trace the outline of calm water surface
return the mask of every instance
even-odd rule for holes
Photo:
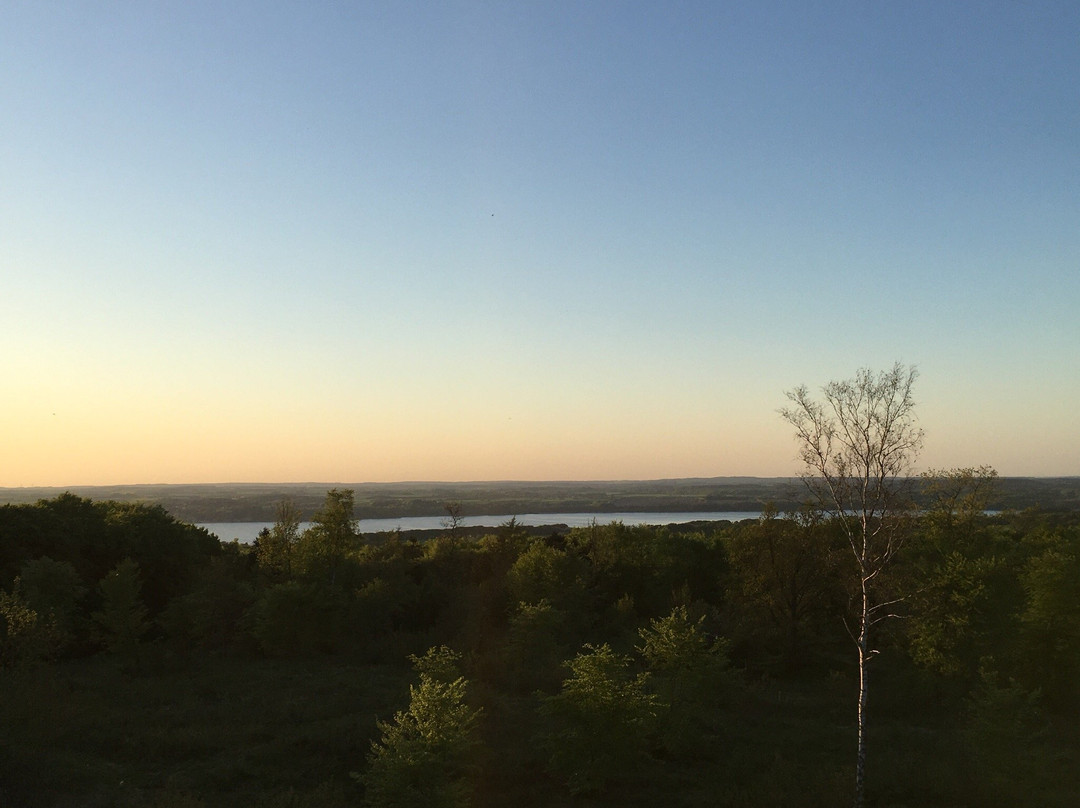
[[[594,520],[601,524],[620,521],[628,525],[644,524],[651,525],[679,524],[694,521],[710,521],[755,519],[760,516],[760,511],[740,511],[736,512],[699,512],[597,513],[566,513],[506,515],[486,515],[466,517],[463,521],[464,526],[496,527],[514,518],[523,526],[560,525],[575,527],[587,526]],[[356,521],[360,533],[372,533],[386,531],[442,528],[446,516],[426,516],[379,519],[363,519]],[[203,523],[199,525],[227,542],[235,538],[244,543],[252,543],[262,529],[272,527],[273,522],[231,522],[227,523]],[[308,528],[311,523],[301,523],[301,530]]]

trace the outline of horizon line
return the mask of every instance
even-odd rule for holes
[[[64,490],[71,489],[122,488],[242,486],[325,486],[336,487],[359,486],[440,485],[477,485],[558,484],[562,485],[608,483],[653,483],[699,481],[745,480],[763,480],[768,481],[801,479],[803,474],[769,476],[755,475],[732,475],[638,478],[529,479],[515,478],[499,479],[442,480],[428,479],[381,481],[322,481],[318,480],[296,481],[233,481],[203,482],[173,482],[38,484],[11,486],[0,486],[0,491],[20,491],[40,489]],[[999,475],[997,479],[1080,479],[1080,474],[1047,474],[1043,475]],[[910,475],[917,478],[922,474]]]

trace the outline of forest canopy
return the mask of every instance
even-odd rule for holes
[[[132,805],[563,804],[575,798],[596,805],[832,805],[848,799],[853,731],[851,639],[845,628],[857,613],[848,546],[841,525],[810,510],[783,512],[767,506],[761,518],[678,529],[613,523],[530,535],[512,520],[480,537],[443,532],[421,542],[393,533],[359,536],[350,490],[326,491],[311,527],[301,531],[289,506],[253,546],[224,543],[154,505],[89,500],[73,495],[0,508],[0,737],[6,806],[56,806],[92,795],[100,803]],[[1080,692],[1080,514],[1033,511],[985,512],[994,479],[988,470],[968,469],[936,474],[924,490],[932,496],[889,573],[893,585],[908,592],[903,617],[879,633],[880,668],[866,793],[875,805],[1071,805],[1080,787]],[[416,777],[416,755],[429,762]]]

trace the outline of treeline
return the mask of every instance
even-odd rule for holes
[[[797,509],[806,495],[801,480],[788,478],[734,478],[727,477],[639,481],[550,482],[373,483],[339,486],[353,491],[357,518],[389,518],[405,516],[442,516],[444,502],[459,502],[467,514],[580,513],[594,512],[761,511],[767,502],[784,511]],[[285,498],[293,503],[306,521],[321,507],[327,486],[318,484],[188,484],[91,487],[73,488],[70,492],[90,499],[159,504],[177,518],[196,523],[244,521],[267,522],[274,520],[277,504]],[[1037,507],[1044,511],[1080,511],[1080,477],[1057,478],[1000,478],[987,508],[1021,510]],[[0,503],[27,504],[61,495],[66,490],[51,488],[0,489]]]
[[[279,503],[276,524],[253,545],[223,544],[158,507],[86,500],[72,495],[0,509],[1,796],[5,805],[713,805],[834,805],[849,798],[852,590],[851,553],[836,525],[807,510],[693,531],[610,523],[532,537],[511,521],[479,538],[459,535],[452,522],[443,535],[421,543],[393,533],[365,539],[355,534],[353,492],[332,489],[303,533],[299,508]],[[880,682],[868,792],[874,805],[1072,805],[1080,786],[1080,518],[1023,511],[985,516],[987,481],[970,472],[938,480],[889,576],[899,618],[886,623],[872,671]],[[242,749],[210,771],[199,762],[227,755],[214,737],[241,723],[253,749],[279,731],[291,739],[287,752],[254,764]],[[317,709],[344,691],[353,699],[332,719]],[[288,730],[277,729],[274,703],[289,698]],[[230,672],[189,693],[175,676],[208,682],[216,670]],[[174,722],[166,739],[150,726],[151,715]],[[284,681],[302,681],[305,698],[283,695]],[[192,730],[210,712],[218,730]]]
[[[643,481],[542,482],[441,482],[365,483],[336,486],[353,491],[357,518],[383,518],[442,515],[445,502],[459,502],[468,514],[652,511],[758,511],[766,500],[780,503],[797,501],[800,489],[797,479],[717,478]],[[161,505],[177,517],[192,522],[273,521],[277,503],[285,498],[294,504],[306,521],[321,505],[328,486],[316,484],[188,484],[72,488],[72,493],[98,500],[137,501]],[[0,503],[23,504],[60,495],[63,489],[0,489]]]

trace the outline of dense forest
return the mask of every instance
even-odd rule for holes
[[[325,493],[311,528],[301,532],[299,508],[279,502],[276,524],[252,546],[221,542],[156,505],[90,500],[72,494],[0,508],[0,804],[7,806],[595,806],[833,806],[850,801],[854,737],[853,560],[835,520],[809,509],[765,513],[760,519],[676,528],[605,524],[532,536],[511,521],[480,536],[464,535],[454,522],[424,542],[397,534],[357,535],[353,492],[337,488]],[[898,618],[882,624],[873,661],[874,709],[869,727],[868,805],[878,806],[1074,806],[1080,784],[1080,512],[1028,510],[986,514],[995,480],[983,470],[965,470],[933,481],[888,574]]]

